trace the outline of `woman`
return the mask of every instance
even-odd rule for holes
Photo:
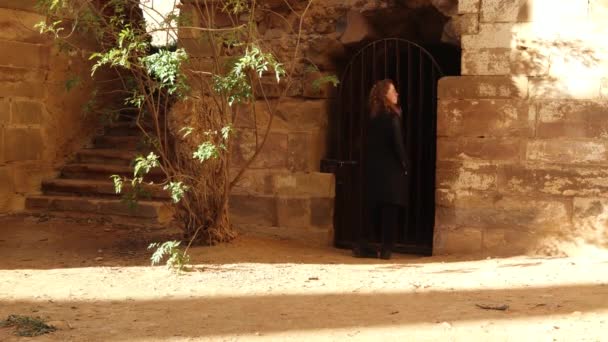
[[[370,229],[363,227],[358,237],[358,241],[353,251],[354,255],[358,257],[374,257],[378,256],[383,259],[390,259],[398,226],[399,216],[407,202],[406,178],[407,174],[406,155],[402,132],[401,109],[398,104],[398,94],[391,79],[386,79],[377,82],[371,90],[369,99],[370,117],[365,155],[365,193]],[[367,243],[367,234],[372,228],[381,230],[381,251],[373,250]]]

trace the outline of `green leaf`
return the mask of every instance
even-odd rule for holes
[[[115,192],[116,193],[118,194],[121,193],[123,186],[123,182],[122,178],[118,175],[113,175],[109,177],[113,180],[113,181]]]

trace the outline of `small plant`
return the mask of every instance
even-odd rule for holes
[[[179,248],[181,241],[167,241],[162,243],[158,242],[150,244],[147,249],[156,249],[150,259],[152,266],[160,264],[166,257],[166,264],[168,268],[177,270],[178,272],[183,270],[190,261],[189,255]]]
[[[33,317],[18,315],[10,315],[4,320],[0,321],[0,327],[16,327],[15,335],[19,336],[32,337],[41,335],[56,331],[57,330],[54,326],[48,325],[39,317]]]

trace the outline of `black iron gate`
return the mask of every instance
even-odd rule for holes
[[[363,165],[365,161],[362,144],[365,140],[367,123],[369,119],[367,101],[372,85],[378,80],[389,78],[393,80],[399,93],[403,111],[404,137],[409,160],[409,205],[404,211],[397,236],[396,252],[430,255],[432,251],[435,203],[436,110],[436,95],[437,81],[442,75],[441,69],[433,57],[421,46],[403,39],[383,39],[369,44],[357,52],[346,67],[341,78],[334,129],[336,147],[335,158],[323,160],[322,169],[336,173],[336,195],[334,225],[335,230],[334,243],[336,247],[349,248],[356,232],[367,222],[364,207]]]

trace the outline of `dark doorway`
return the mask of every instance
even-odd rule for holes
[[[363,153],[362,143],[365,139],[368,120],[367,98],[372,85],[378,80],[389,78],[395,82],[404,112],[404,136],[409,162],[409,206],[403,211],[395,251],[403,253],[430,255],[432,251],[435,203],[435,180],[437,81],[443,74],[442,69],[432,54],[421,46],[409,41],[397,38],[374,41],[356,52],[343,71],[336,105],[337,109],[333,125],[333,138],[332,158],[323,160],[322,170],[336,173],[336,197],[334,223],[334,245],[340,248],[350,248],[355,233],[367,221],[363,203],[365,198],[362,172],[366,157]]]

